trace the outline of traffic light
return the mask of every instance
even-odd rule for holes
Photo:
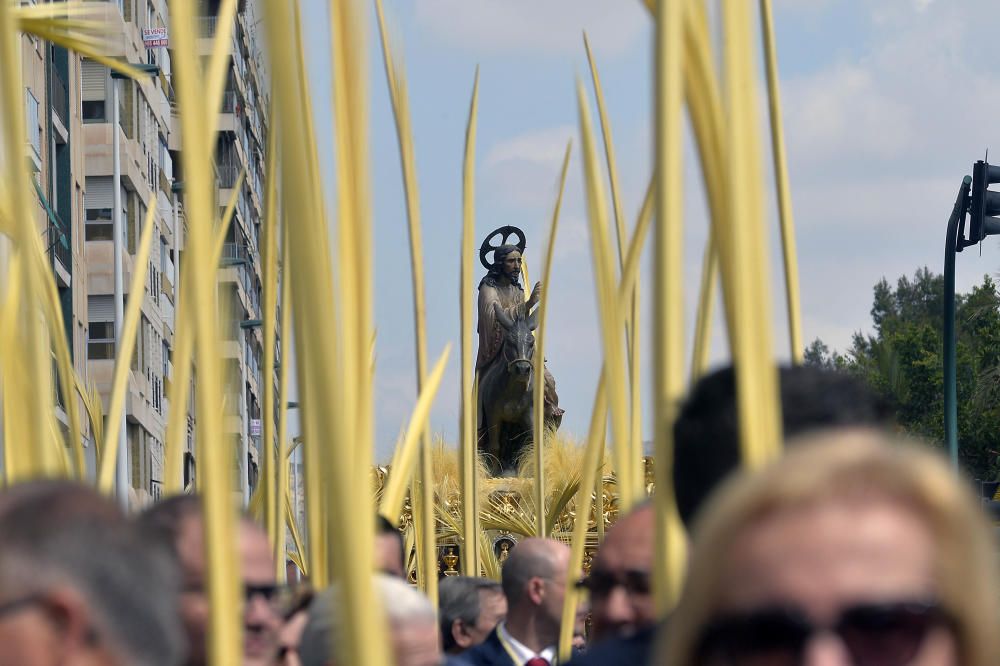
[[[1000,233],[1000,219],[992,217],[1000,213],[1000,192],[988,190],[990,184],[1000,183],[1000,167],[990,165],[986,162],[981,160],[976,162],[974,166],[970,210],[970,227],[968,244],[974,244],[980,242],[988,235]]]

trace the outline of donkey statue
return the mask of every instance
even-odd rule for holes
[[[536,312],[529,315],[522,314],[515,319],[496,306],[496,316],[505,332],[501,349],[491,364],[481,371],[479,383],[479,418],[478,445],[493,475],[514,476],[520,454],[533,435],[533,392],[536,379],[533,369],[534,337],[532,333],[537,326]],[[561,413],[553,414],[547,408],[545,419],[547,428],[557,429],[560,425]]]

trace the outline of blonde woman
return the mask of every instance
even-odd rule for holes
[[[677,666],[1000,666],[1000,588],[991,527],[962,483],[933,452],[861,430],[818,435],[791,448],[785,458],[759,473],[741,476],[725,486],[696,526],[687,586],[660,645],[656,663]]]

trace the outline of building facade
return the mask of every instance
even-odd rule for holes
[[[81,275],[73,314],[79,321],[79,346],[89,380],[94,381],[107,402],[118,345],[115,339],[113,223],[116,183],[122,224],[122,276],[127,291],[144,217],[153,208],[154,239],[126,401],[126,432],[133,505],[140,506],[160,496],[164,480],[164,446],[176,327],[176,310],[185,246],[185,218],[180,133],[169,47],[144,43],[143,30],[170,28],[166,0],[118,0],[101,4],[105,20],[112,28],[108,50],[131,63],[157,67],[157,71],[140,81],[114,78],[106,67],[91,59],[78,59],[76,73],[66,76],[77,93],[72,106],[77,114],[80,194],[75,216],[78,259],[71,276]],[[228,84],[219,117],[220,133],[216,154],[217,191],[221,215],[242,170],[246,171],[219,272],[219,290],[233,311],[224,328],[228,396],[225,422],[233,450],[234,476],[246,502],[256,484],[262,394],[261,265],[258,249],[262,214],[264,138],[267,128],[259,50],[242,6],[234,28]],[[189,392],[184,484],[196,483],[198,450],[194,435],[194,381]],[[204,37],[211,36],[218,24],[215,15],[198,19]],[[113,139],[117,132],[120,169],[116,178]],[[208,39],[201,41],[207,54]]]

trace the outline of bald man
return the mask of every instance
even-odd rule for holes
[[[511,552],[502,569],[502,587],[508,603],[507,619],[500,623],[484,642],[459,657],[455,663],[473,666],[549,666],[555,662],[563,602],[565,598],[570,549],[554,539],[529,538],[518,544]]]

